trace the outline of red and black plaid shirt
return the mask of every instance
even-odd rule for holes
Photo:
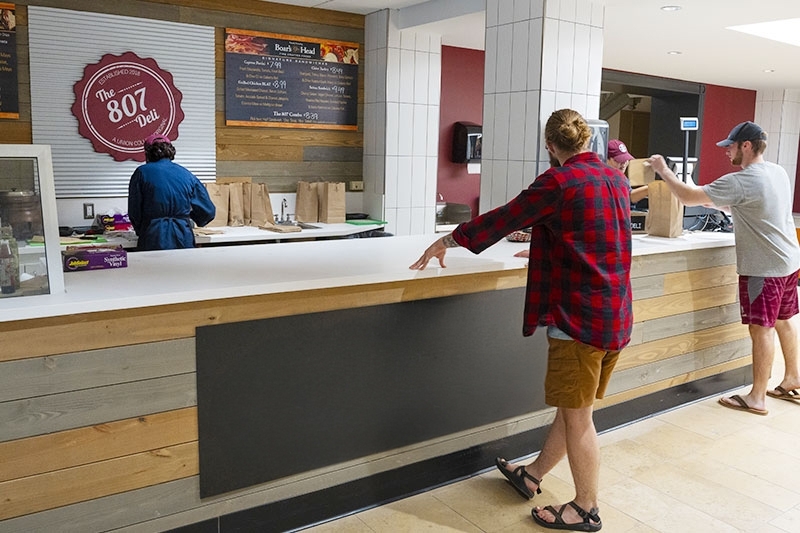
[[[593,152],[584,152],[568,159],[563,166],[549,169],[510,202],[458,226],[452,234],[456,242],[477,254],[515,230],[532,227],[523,335],[532,335],[537,326],[554,325],[574,339],[602,350],[620,350],[629,343],[632,325],[630,199],[628,181],[622,173],[608,166]]]

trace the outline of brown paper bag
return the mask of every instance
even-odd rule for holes
[[[252,182],[243,182],[242,185],[242,198],[243,218],[243,222],[245,226],[251,225],[252,216],[251,215],[251,190],[253,185]]]
[[[345,184],[341,182],[323,182],[318,184],[319,198],[319,216],[318,221],[324,223],[346,223],[345,194]]]
[[[319,222],[318,211],[319,201],[317,189],[321,183],[300,181],[297,184],[297,188],[295,214],[295,220],[302,222]]]
[[[216,209],[215,218],[206,226],[226,226],[228,222],[229,189],[227,184],[211,183],[205,183],[206,187],[210,197]]]
[[[264,225],[274,224],[274,216],[272,208],[267,185],[262,183],[253,183],[251,186],[250,209],[251,218],[250,225],[260,227]]]
[[[235,227],[239,227],[244,225],[243,189],[241,182],[228,183],[229,193],[229,201],[228,226]]]
[[[631,186],[636,187],[647,185],[655,180],[655,172],[645,158],[635,159],[630,161],[627,168],[627,173]]]
[[[292,225],[270,224],[266,224],[258,227],[261,229],[271,231],[279,233],[289,233],[300,232],[303,230],[298,226]]]
[[[681,235],[683,231],[683,204],[673,195],[664,181],[657,180],[650,183],[648,192],[649,204],[649,209],[645,224],[645,230],[649,235],[673,238]]]

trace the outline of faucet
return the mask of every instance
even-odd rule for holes
[[[285,197],[282,201],[281,204],[281,215],[280,222],[282,223],[287,222],[284,217],[284,209],[288,209],[288,203]]]

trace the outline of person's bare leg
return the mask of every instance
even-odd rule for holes
[[[783,379],[779,385],[787,391],[800,388],[800,369],[798,366],[798,330],[796,316],[787,320],[778,320],[775,327],[779,338],[783,354],[785,370]]]
[[[563,415],[560,408],[557,409],[555,418],[549,430],[541,452],[533,462],[525,466],[526,472],[537,479],[541,481],[544,476],[551,471],[566,454],[567,450],[565,431],[565,423]],[[535,491],[538,487],[530,480],[526,478],[525,481],[526,485],[530,490]],[[521,465],[509,463],[506,468],[511,472]]]
[[[574,501],[577,505],[587,511],[599,507],[598,492],[600,453],[596,430],[592,418],[593,406],[575,409],[559,408],[564,418],[567,455],[573,477],[576,493]],[[579,523],[583,520],[571,506],[567,506],[562,513],[562,519],[568,524]],[[551,523],[556,518],[548,511],[541,509],[537,512],[541,519]],[[560,509],[557,504],[553,508]]]
[[[748,395],[740,395],[749,407],[756,409],[766,409],[766,393],[774,359],[775,345],[775,328],[750,324],[749,329],[752,345],[753,384]],[[722,400],[733,405],[739,405],[726,397]]]

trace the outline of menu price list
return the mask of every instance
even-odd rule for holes
[[[19,118],[18,85],[17,59],[16,52],[16,35],[14,32],[0,31],[0,118]]]
[[[346,129],[357,129],[357,101],[358,65],[330,62],[319,60],[231,53],[226,53],[226,122],[261,124],[266,123],[278,123],[286,125],[325,125]]]

